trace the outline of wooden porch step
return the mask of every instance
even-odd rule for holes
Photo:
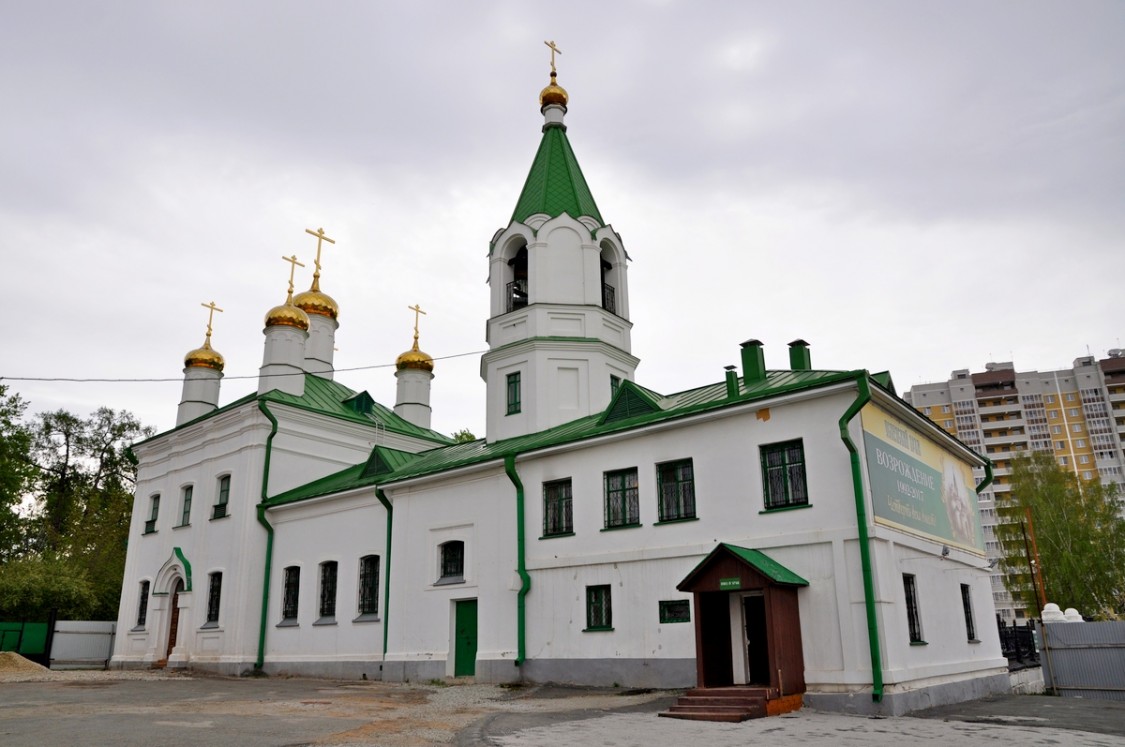
[[[666,711],[658,714],[661,717],[675,718],[686,720],[692,720],[716,722],[724,722],[737,723],[753,718],[748,714],[739,712],[713,711],[679,712]]]
[[[658,714],[665,717],[698,720],[733,722],[739,722],[753,718],[765,717],[768,711],[767,707],[768,693],[764,688],[697,688],[689,691],[666,711]]]

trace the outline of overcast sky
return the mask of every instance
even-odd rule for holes
[[[1121,346],[1125,266],[1125,8],[1122,2],[356,2],[28,2],[6,2],[0,12],[0,250],[9,319],[0,376],[37,411],[64,408],[84,414],[101,405],[130,410],[161,431],[174,425],[184,354],[203,342],[209,300],[219,305],[212,345],[227,358],[221,404],[254,389],[262,355],[262,318],[285,297],[289,254],[306,261],[297,290],[309,287],[315,242],[303,229],[322,227],[338,242],[324,252],[322,286],[341,306],[337,364],[339,381],[393,406],[393,360],[411,345],[412,303],[424,307],[421,346],[438,360],[433,384],[434,428],[485,430],[479,354],[485,347],[487,243],[508,222],[541,136],[537,94],[548,81],[548,38],[560,47],[559,81],[569,92],[568,134],[603,217],[619,231],[629,252],[633,344],[639,383],[666,393],[721,380],[723,365],[738,363],[738,343],[754,336],[765,341],[768,367],[787,367],[786,342],[807,339],[815,368],[890,370],[900,391],[996,360],[1045,371]],[[160,378],[171,382],[104,384],[20,381],[10,377]]]

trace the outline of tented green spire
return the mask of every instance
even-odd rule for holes
[[[525,221],[527,217],[539,213],[545,213],[553,218],[565,213],[575,218],[586,216],[594,218],[600,225],[604,223],[562,126],[549,125],[545,128],[542,140],[512,217],[513,221]]]

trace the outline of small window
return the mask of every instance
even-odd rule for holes
[[[637,468],[607,472],[604,476],[605,488],[605,528],[633,526],[639,526],[639,497]]]
[[[513,372],[506,375],[506,415],[521,413],[521,376],[520,372]]]
[[[764,504],[766,509],[808,505],[805,463],[802,440],[798,440],[762,446],[760,450],[763,476]]]
[[[1056,435],[1061,434],[1062,431],[1061,426],[1056,425],[1051,427],[1051,433]]]
[[[190,525],[190,517],[193,494],[193,486],[189,485],[182,488],[181,503],[181,513],[179,526],[181,527]]]
[[[1054,395],[1047,395],[1045,398],[1045,402],[1049,404],[1053,404],[1056,400]]]
[[[965,584],[961,584],[960,588],[967,635],[967,641],[974,642],[977,640],[975,632],[975,624],[972,605],[970,585]]]
[[[692,458],[657,465],[657,473],[659,500],[659,521],[669,521],[696,518],[696,507]]]
[[[949,413],[951,410],[950,405],[942,405],[942,413]]]
[[[440,555],[441,573],[438,583],[458,583],[464,581],[464,541],[455,540],[443,543],[440,547]]]
[[[1065,396],[1067,402],[1071,402],[1075,401],[1075,394],[1073,393],[1067,393]]]
[[[924,643],[918,604],[916,585],[916,577],[912,574],[903,574],[909,638],[911,643]]]
[[[291,566],[284,569],[283,584],[283,601],[282,615],[283,621],[296,621],[298,614],[298,607],[300,587],[300,566]]]
[[[327,561],[320,564],[320,591],[319,614],[321,618],[334,618],[336,610],[337,578],[338,565],[336,561]]]
[[[1078,433],[1082,432],[1083,428],[1081,423],[1076,423],[1071,426],[1071,432]]]
[[[610,375],[611,399],[616,395],[620,388],[622,382],[621,378],[615,375]]]
[[[156,525],[159,513],[160,495],[156,494],[151,497],[150,502],[150,517],[145,523],[144,534],[156,533]]]
[[[595,586],[587,586],[587,624],[586,631],[612,630],[611,585],[597,585]]]
[[[214,572],[210,574],[208,596],[206,623],[217,625],[219,618],[223,574],[220,572]]]
[[[228,516],[228,506],[229,500],[231,479],[230,475],[224,475],[219,478],[216,504],[213,506],[212,519],[222,518]]]
[[[1049,418],[1052,419],[1058,419],[1059,415],[1059,411],[1057,410],[1050,410],[1049,413]]]
[[[360,615],[377,615],[379,610],[378,605],[379,559],[378,555],[368,555],[360,558],[358,611]]]
[[[685,623],[691,621],[690,612],[690,600],[669,600],[669,601],[659,601],[659,617],[660,623]]]
[[[570,478],[544,483],[544,525],[543,532],[544,536],[553,536],[573,534],[572,483]]]
[[[150,582],[146,580],[140,583],[140,594],[137,615],[136,628],[145,628],[147,617],[147,611],[150,589]]]

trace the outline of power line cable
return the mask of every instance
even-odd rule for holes
[[[5,376],[0,375],[0,381],[46,382],[57,383],[153,383],[182,382],[184,377],[166,378],[92,378],[70,377],[27,377]],[[388,363],[354,367],[334,369],[334,373],[341,373],[394,367],[395,363]],[[481,350],[443,356],[435,357],[435,361],[446,360],[469,356],[480,355],[488,351]],[[255,379],[259,378],[260,374],[229,376],[224,375],[224,380],[236,380]],[[270,374],[271,377],[276,377],[306,375],[304,371],[280,374]]]

